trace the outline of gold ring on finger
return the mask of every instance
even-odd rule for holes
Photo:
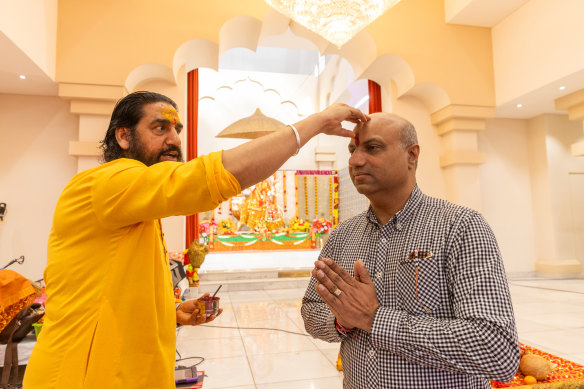
[[[338,288],[336,288],[333,293],[334,295],[338,297],[343,292]]]

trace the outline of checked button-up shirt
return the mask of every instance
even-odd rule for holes
[[[334,317],[314,288],[316,280],[312,278],[302,302],[302,314],[306,329],[312,336],[330,342],[342,342],[340,349],[344,375],[344,388],[364,389],[407,388],[490,388],[490,380],[505,382],[511,380],[516,372],[520,358],[516,328],[506,275],[496,240],[489,226],[480,214],[470,209],[424,195],[416,185],[404,208],[385,225],[380,225],[371,209],[340,224],[332,233],[321,252],[320,258],[332,258],[352,275],[354,261],[362,259],[375,285],[379,307],[375,314],[371,334],[361,330],[346,336],[336,330]]]

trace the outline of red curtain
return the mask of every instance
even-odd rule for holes
[[[368,80],[369,102],[369,114],[383,111],[382,110],[380,85],[375,82],[371,80]]]
[[[197,157],[198,116],[198,69],[195,69],[187,73],[187,132],[186,136],[187,146],[187,162]],[[190,245],[193,240],[198,239],[199,233],[199,225],[198,214],[186,216],[186,248]]]

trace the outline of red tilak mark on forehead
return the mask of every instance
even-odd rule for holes
[[[359,146],[359,136],[357,133],[355,136],[355,145],[358,146]]]

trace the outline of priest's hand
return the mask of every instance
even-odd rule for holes
[[[332,259],[326,258],[321,261],[316,261],[312,274],[319,282],[315,286],[316,291],[328,306],[340,325],[349,330],[357,328],[370,332],[372,327],[375,314],[379,304],[377,299],[375,286],[369,274],[362,261],[356,261],[354,265],[354,278]]]
[[[176,313],[176,323],[183,325],[198,325],[208,323],[212,321],[222,313],[223,309],[219,308],[217,315],[206,316],[205,312],[199,312],[199,309],[197,305],[197,300],[199,300],[210,295],[209,293],[206,293],[198,299],[188,300],[184,302],[177,308]]]

